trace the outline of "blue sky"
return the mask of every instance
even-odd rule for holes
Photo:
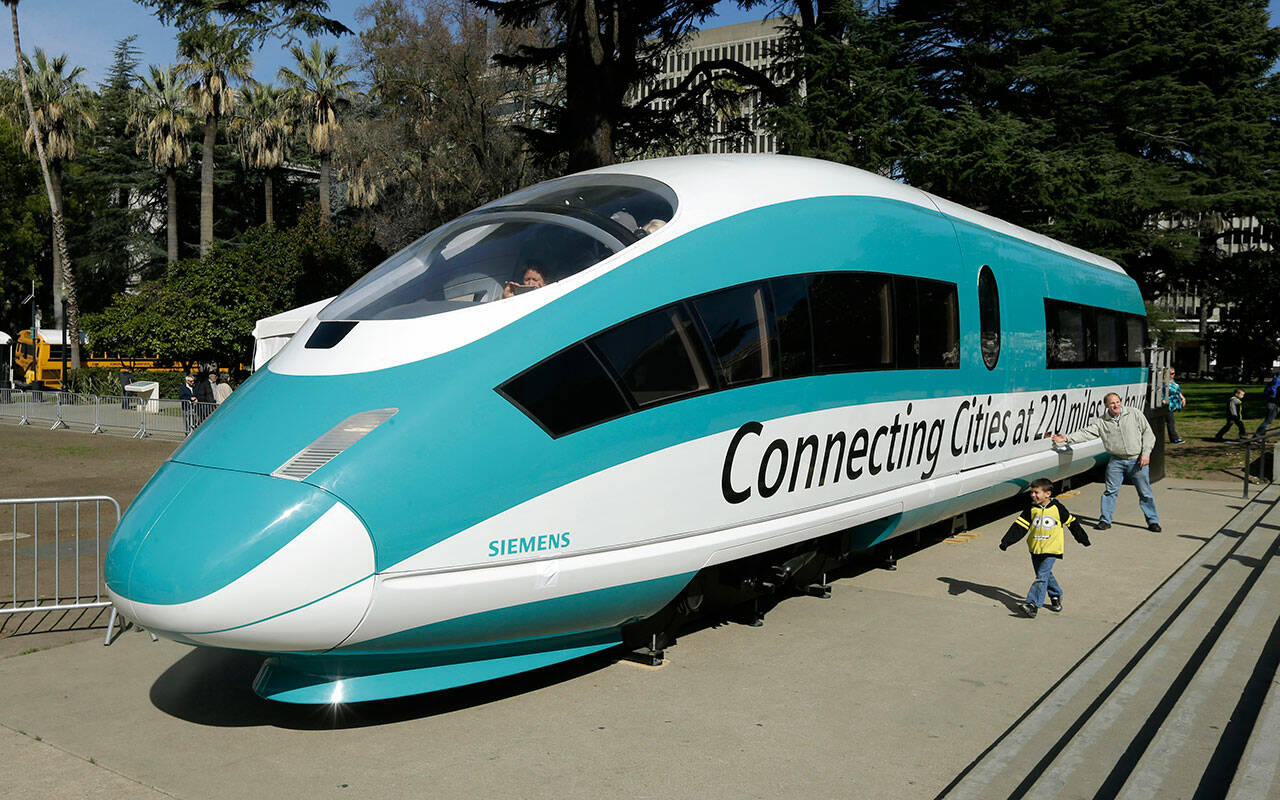
[[[174,31],[160,24],[148,9],[131,0],[21,0],[18,9],[23,50],[28,54],[38,46],[53,54],[67,53],[71,64],[85,67],[84,81],[95,87],[104,79],[110,66],[112,50],[116,42],[131,34],[137,34],[136,46],[140,49],[143,64],[170,64],[176,60]],[[279,42],[273,42],[255,56],[255,77],[262,82],[274,81],[277,70],[293,60]],[[356,15],[371,0],[329,0],[330,14],[356,32],[361,28]],[[749,13],[740,11],[734,2],[721,2],[722,14],[709,27],[763,18],[766,9],[756,9]],[[12,67],[13,58],[11,45],[6,56],[0,56],[0,69]],[[326,44],[338,43],[344,50],[351,46],[352,36],[327,40]],[[8,29],[8,9],[4,8],[4,30]]]
[[[103,80],[110,65],[112,48],[117,41],[131,34],[136,34],[143,64],[170,64],[176,59],[173,31],[155,20],[150,11],[131,0],[21,0],[18,9],[24,51],[29,52],[38,46],[53,54],[68,53],[71,63],[85,67],[84,81],[95,87]],[[276,42],[258,53],[255,62],[255,77],[264,82],[274,81],[277,69],[291,61],[289,54]],[[369,0],[329,0],[330,13],[354,31],[361,27],[356,18],[358,9],[369,4]],[[709,27],[763,18],[764,8],[742,13],[733,1],[721,2],[719,18],[708,23]],[[1269,8],[1274,23],[1280,13],[1280,0],[1270,0]],[[0,57],[0,68],[12,67],[12,49],[7,57]],[[350,47],[351,37],[344,37],[341,48]]]

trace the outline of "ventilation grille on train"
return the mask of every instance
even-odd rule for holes
[[[398,412],[395,407],[365,411],[352,415],[318,438],[271,473],[272,476],[301,481],[305,479]]]

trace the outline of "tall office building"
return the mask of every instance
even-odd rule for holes
[[[707,29],[691,34],[680,48],[665,55],[661,71],[652,84],[643,87],[627,100],[634,102],[653,93],[677,86],[698,64],[719,59],[732,59],[772,77],[778,78],[779,47],[785,34],[785,21],[779,18]],[[771,153],[777,152],[776,138],[765,129],[760,118],[753,93],[743,91],[741,100],[718,114],[713,129],[701,148],[689,152],[718,153],[728,152]],[[743,119],[749,133],[743,137],[730,136],[733,119]],[[672,100],[658,100],[658,110],[669,110],[672,105]]]

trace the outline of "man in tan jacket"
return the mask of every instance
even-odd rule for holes
[[[1095,527],[1101,531],[1111,527],[1116,504],[1116,497],[1125,478],[1130,478],[1138,495],[1139,505],[1146,519],[1149,531],[1160,532],[1161,528],[1150,484],[1149,473],[1150,454],[1155,445],[1155,436],[1144,414],[1137,409],[1125,407],[1120,396],[1112,392],[1104,398],[1106,411],[1079,431],[1066,436],[1056,432],[1052,438],[1055,443],[1077,443],[1099,437],[1110,457],[1105,472],[1105,488],[1101,501],[1100,517]]]

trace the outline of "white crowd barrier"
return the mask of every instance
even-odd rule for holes
[[[216,410],[218,404],[164,399],[149,400],[134,397],[84,395],[70,392],[0,389],[0,421],[11,422],[21,425],[43,426],[51,430],[64,429],[129,436],[136,438],[154,437],[172,439],[184,439]]]
[[[119,522],[120,504],[110,496],[88,496],[0,499],[0,553],[9,550],[0,560],[0,619],[20,615],[47,614],[110,607],[101,576],[101,565],[107,538]],[[116,616],[113,609],[104,643],[109,643]]]

